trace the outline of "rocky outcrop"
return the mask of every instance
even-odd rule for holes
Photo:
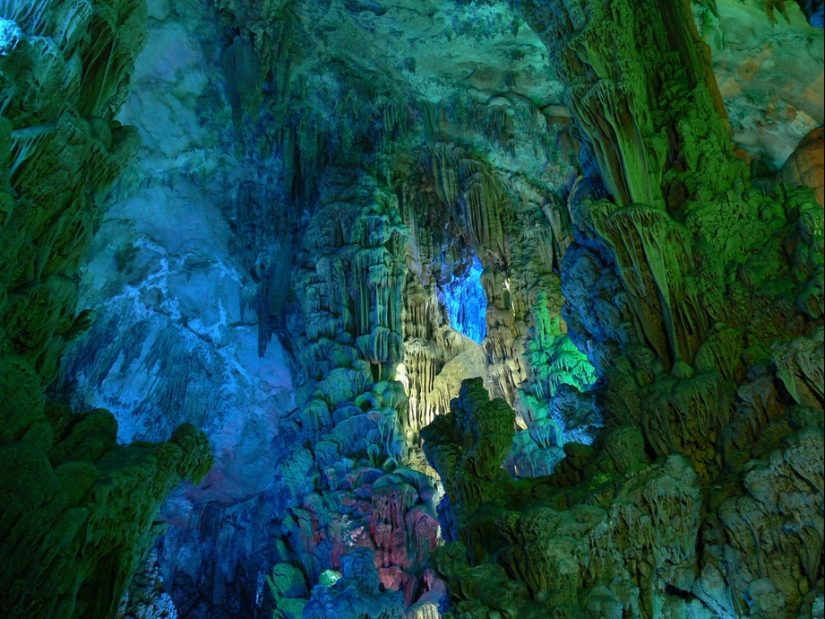
[[[483,517],[478,514],[484,504],[505,502],[508,477],[501,465],[512,443],[514,420],[512,410],[502,398],[490,401],[481,379],[464,380],[458,399],[452,400],[450,413],[438,416],[422,433],[425,454],[444,481],[449,500],[440,504],[440,519],[444,528],[445,540],[462,539],[476,557],[484,552],[474,546],[478,542],[479,532],[469,527],[469,523]]]
[[[563,615],[589,617],[631,615],[645,617],[679,616],[698,617],[746,616],[761,613],[765,616],[812,612],[822,595],[819,570],[822,492],[820,483],[822,432],[820,411],[794,408],[782,448],[767,451],[765,460],[751,460],[739,481],[728,480],[741,490],[703,485],[689,461],[676,453],[650,462],[640,429],[631,425],[614,427],[602,433],[592,447],[574,443],[565,444],[566,457],[554,476],[514,482],[499,469],[512,433],[513,411],[501,400],[489,401],[480,382],[464,381],[461,398],[450,415],[442,416],[424,431],[426,453],[445,481],[449,503],[442,503],[441,516],[449,542],[431,554],[431,561],[449,585],[448,617],[484,617],[493,611],[505,617]],[[776,519],[783,524],[784,539],[777,536]]]
[[[825,129],[820,127],[813,130],[805,136],[777,174],[777,182],[799,187],[806,186],[814,190],[818,204],[825,207],[825,138]]]
[[[135,568],[163,528],[156,520],[162,500],[182,479],[200,480],[211,466],[211,449],[202,433],[189,424],[178,427],[167,442],[117,445],[117,420],[103,408],[80,414],[44,397],[43,391],[56,375],[61,357],[70,341],[82,337],[94,321],[95,311],[85,310],[76,315],[78,269],[86,254],[101,210],[103,195],[122,172],[139,142],[135,130],[114,120],[123,102],[136,56],[144,43],[145,4],[128,2],[5,3],[0,18],[0,114],[0,157],[3,163],[0,216],[0,389],[0,455],[4,472],[0,487],[0,530],[3,564],[1,613],[7,617],[111,618]]]
[[[440,417],[424,431],[426,453],[444,477],[450,504],[442,520],[448,527],[448,543],[433,553],[432,562],[446,578],[451,595],[449,616],[474,617],[493,611],[510,618],[526,612],[550,614],[601,613],[618,616],[624,611],[644,616],[660,616],[652,609],[673,606],[665,585],[689,588],[695,556],[693,541],[699,529],[700,492],[696,475],[685,459],[675,455],[650,466],[639,430],[629,425],[604,433],[594,449],[567,448],[566,467],[555,477],[516,482],[508,478],[500,467],[510,443],[514,413],[502,400],[489,401],[481,383],[466,381],[452,414]],[[680,518],[678,527],[673,526],[674,509]],[[572,473],[586,470],[584,477]]]
[[[52,403],[18,440],[6,440],[0,455],[6,474],[0,488],[4,501],[0,519],[3,535],[4,584],[3,611],[6,617],[44,616],[55,617],[112,617],[135,569],[164,527],[157,520],[162,500],[182,479],[200,480],[211,465],[211,450],[204,436],[191,425],[181,426],[167,443],[134,443],[126,447],[115,444],[117,425],[112,414],[102,409],[78,415]],[[4,363],[4,377],[19,381],[21,366]]]
[[[366,171],[342,167],[330,168],[321,182],[320,202],[304,237],[295,274],[302,330],[293,332],[300,354],[309,400],[300,407],[295,419],[310,447],[301,449],[283,463],[282,469],[297,505],[287,511],[283,526],[289,544],[313,585],[325,570],[345,567],[366,551],[375,569],[375,583],[361,583],[377,589],[379,579],[387,588],[404,593],[399,599],[410,605],[420,593],[416,580],[427,552],[438,543],[431,482],[423,475],[405,468],[406,454],[399,421],[406,415],[407,398],[394,370],[403,359],[401,298],[405,276],[403,257],[406,229],[400,222],[396,203]],[[314,590],[306,609],[334,603]],[[355,590],[342,594],[352,604],[357,598]],[[338,589],[328,594],[336,598]]]

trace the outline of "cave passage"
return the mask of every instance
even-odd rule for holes
[[[474,257],[471,265],[467,268],[463,279],[451,282],[442,286],[444,302],[449,319],[450,326],[477,343],[481,343],[486,335],[486,309],[487,303],[485,293],[480,280],[483,268],[478,258]]]

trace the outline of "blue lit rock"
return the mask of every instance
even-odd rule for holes
[[[482,266],[476,257],[472,264],[465,270],[464,279],[444,284],[444,301],[451,326],[464,335],[480,344],[486,335],[486,296],[480,282]]]
[[[379,584],[377,571],[371,553],[365,549],[357,549],[346,556],[342,563],[342,571],[341,578],[330,584],[322,584],[314,588],[311,596],[303,611],[302,617],[309,619],[324,619],[328,617],[350,617],[355,619],[400,617],[404,610],[403,598],[399,593],[383,591]]]

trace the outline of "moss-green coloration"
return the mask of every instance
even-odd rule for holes
[[[77,271],[91,240],[102,195],[112,185],[138,145],[136,131],[113,120],[124,100],[132,67],[144,41],[145,4],[140,0],[108,2],[2,4],[3,51],[0,55],[0,205],[0,433],[0,527],[2,574],[0,581],[0,615],[10,618],[110,619],[133,572],[163,527],[157,520],[160,505],[170,490],[184,479],[200,481],[212,464],[211,450],[204,435],[191,426],[181,427],[167,443],[121,446],[116,443],[117,423],[112,413],[101,409],[77,415],[63,405],[46,402],[42,390],[53,379],[66,344],[88,330],[95,312],[75,313],[77,301]]]
[[[565,82],[572,116],[611,196],[607,200],[571,199],[570,210],[577,235],[562,266],[562,288],[570,305],[563,314],[579,342],[586,342],[603,384],[597,391],[607,429],[591,447],[569,443],[554,476],[533,480],[519,492],[509,481],[492,480],[474,495],[489,497],[473,504],[473,516],[462,515],[469,475],[459,466],[469,447],[427,451],[443,475],[455,517],[450,543],[433,556],[455,600],[449,617],[524,616],[701,616],[703,605],[718,615],[740,616],[750,602],[766,614],[805,612],[823,589],[805,545],[821,556],[822,543],[790,525],[790,521],[821,524],[822,486],[820,477],[802,490],[811,468],[821,472],[822,350],[821,265],[823,213],[810,190],[778,186],[769,196],[751,187],[746,169],[734,156],[706,47],[695,32],[687,2],[558,0],[520,3],[522,15],[546,43],[553,67]],[[451,433],[438,419],[421,434],[437,442]],[[760,513],[789,523],[782,535]],[[493,594],[480,593],[481,582],[495,583]],[[778,501],[777,494],[798,492],[793,500]],[[819,413],[800,417],[800,406]]]

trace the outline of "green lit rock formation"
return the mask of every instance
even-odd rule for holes
[[[452,466],[442,448],[424,446],[445,477],[449,500],[472,506],[473,518],[457,513],[453,541],[433,557],[456,601],[450,617],[519,616],[809,616],[822,606],[822,480],[823,212],[811,189],[778,185],[769,196],[751,186],[747,168],[734,154],[706,45],[698,36],[686,2],[568,2],[521,4],[524,17],[547,44],[552,64],[567,85],[567,102],[608,197],[591,190],[570,202],[575,238],[562,263],[562,289],[569,304],[562,312],[582,347],[595,352],[597,373],[605,379],[598,395],[607,428],[591,447],[568,443],[556,473],[518,494],[494,478],[468,480],[464,468]],[[467,432],[459,462],[496,441],[495,435]],[[423,431],[437,443],[444,417]],[[474,505],[466,500],[467,486],[485,488]],[[489,405],[477,402],[470,417],[490,417]],[[482,468],[495,468],[501,459],[493,448]],[[490,513],[482,530],[475,521]]]
[[[114,120],[128,90],[129,74],[145,39],[145,4],[128,2],[5,2],[0,20],[0,160],[0,264],[0,467],[0,560],[2,564],[0,614],[5,617],[111,618],[134,571],[164,527],[158,516],[160,505],[170,490],[184,479],[199,481],[211,466],[211,450],[205,436],[190,424],[179,427],[168,442],[117,445],[117,420],[102,408],[81,414],[44,397],[44,388],[53,380],[66,345],[89,330],[96,312],[76,310],[78,294],[77,273],[98,224],[102,197],[128,163],[139,141],[135,130]]]

